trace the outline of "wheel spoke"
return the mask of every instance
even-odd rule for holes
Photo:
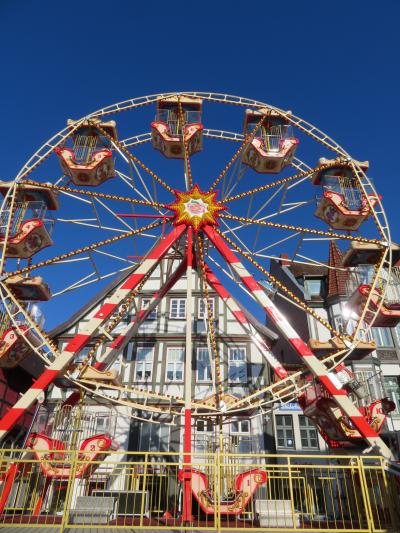
[[[291,299],[305,311],[317,320],[335,336],[344,341],[348,342],[349,337],[343,335],[330,325],[329,322],[324,319],[291,291],[280,281],[263,267],[248,253],[243,250],[231,239],[225,235],[219,230],[216,227],[215,232],[225,239],[231,246],[261,272],[277,287],[287,294],[288,294]]]
[[[97,129],[107,138],[112,145],[118,149],[127,156],[129,160],[135,163],[148,173],[152,178],[156,182],[173,194],[174,194],[174,189],[171,187],[160,177],[148,167],[138,158],[128,150],[125,146],[115,139],[110,135],[100,126],[96,125]]]
[[[331,168],[336,165],[332,163],[326,164],[317,166],[313,168],[302,171],[292,176],[287,177],[275,181],[252,189],[224,199],[224,203],[228,203],[237,200],[241,199],[247,196],[251,195],[283,185],[303,179],[307,178],[313,174],[320,171]]]
[[[340,234],[328,231],[319,230],[286,224],[275,223],[262,220],[252,219],[235,215],[225,213],[220,215],[221,218],[242,222],[245,224],[252,224],[299,232],[316,235],[326,236],[335,239],[354,241],[381,245],[387,248],[387,243],[377,239],[371,239],[364,237],[356,236],[345,234]]]
[[[191,169],[189,149],[187,140],[185,134],[185,126],[186,126],[180,95],[178,98],[178,104],[179,116],[181,124],[181,131],[183,148],[184,158],[184,166],[185,182],[186,190],[191,190],[193,186],[193,182]]]
[[[141,200],[132,198],[93,191],[86,190],[82,189],[77,189],[69,187],[64,186],[60,186],[49,183],[44,183],[38,182],[31,180],[26,180],[23,184],[31,185],[45,189],[60,191],[73,194],[78,194],[95,198],[101,198],[111,200],[115,200],[139,205],[143,205],[157,208],[168,209],[168,205],[145,200]]]
[[[94,244],[83,247],[64,254],[59,255],[53,258],[39,262],[6,274],[5,278],[7,278],[29,272],[38,268],[55,264],[61,260],[68,259],[85,252],[91,250],[128,238],[159,226],[163,224],[163,220],[146,225],[138,230],[133,230],[111,238],[103,240]]]
[[[236,152],[212,184],[209,190],[212,191],[224,177],[226,173],[239,156],[240,156],[246,147],[251,143],[262,124],[264,120],[266,115],[264,113],[260,119],[253,131],[245,138]]]

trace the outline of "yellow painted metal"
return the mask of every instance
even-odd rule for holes
[[[98,461],[88,477],[77,480],[76,475],[86,458],[76,450],[54,451],[53,461],[71,468],[69,477],[63,480],[46,480],[44,473],[30,450],[22,451],[0,450],[0,484],[5,482],[5,474],[13,463],[18,466],[18,474],[0,521],[9,526],[37,528],[54,527],[62,531],[76,528],[133,529],[140,530],[161,529],[165,530],[182,529],[203,531],[318,531],[327,533],[352,531],[360,533],[394,533],[400,531],[400,515],[399,480],[382,457],[331,455],[276,455],[213,453],[193,453],[191,467],[207,475],[208,487],[193,492],[192,523],[183,525],[181,520],[182,506],[182,487],[179,473],[184,466],[182,454],[170,452],[115,452],[102,462]],[[268,481],[260,484],[246,506],[242,506],[247,488],[235,493],[235,484],[239,475],[255,469],[266,474]],[[242,502],[237,514],[226,513],[227,502]],[[111,498],[113,509],[107,507]],[[214,510],[207,514],[203,509]]]

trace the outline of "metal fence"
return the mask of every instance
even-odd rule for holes
[[[61,532],[64,528],[147,529],[234,530],[346,532],[400,532],[400,504],[398,480],[381,457],[360,457],[321,455],[272,455],[198,454],[192,456],[190,464],[183,464],[180,454],[164,453],[115,452],[104,461],[91,463],[91,468],[84,470],[85,456],[77,451],[54,450],[46,455],[45,461],[39,462],[30,451],[18,452],[18,457],[3,450],[0,459],[1,488],[0,493],[0,527],[58,528]],[[54,472],[63,472],[64,477],[57,477]],[[82,471],[88,472],[84,477],[78,477]]]

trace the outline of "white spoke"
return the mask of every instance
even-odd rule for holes
[[[125,258],[112,254],[100,250],[96,250],[96,249],[92,251],[98,254],[110,257],[127,263],[134,264],[136,263],[133,261],[128,260],[130,259]]]
[[[56,262],[52,264],[52,266],[54,265],[66,263],[70,263],[74,262],[85,261],[89,260],[89,257],[87,256],[85,257],[79,257],[68,259],[63,259]]]
[[[67,287],[52,294],[53,298],[70,291],[76,288],[78,285],[92,277],[97,274],[94,272],[92,272],[87,275],[81,278],[77,281]]]
[[[254,252],[254,255],[257,255],[273,247],[283,243],[295,237],[301,233],[299,232],[297,232],[277,241],[261,249],[256,252]]]
[[[70,286],[54,294],[53,293],[53,297],[58,296],[67,292],[81,288],[90,284],[99,282],[100,281],[116,275],[132,268],[132,266],[130,266],[122,269],[118,270],[112,272],[101,276],[97,279],[92,280],[81,283],[80,282],[93,276],[96,272],[93,272],[89,275]]]
[[[237,235],[233,229],[231,229],[225,220],[221,219],[221,221],[225,227],[227,227],[230,231],[240,243],[248,252],[249,253],[251,253],[251,251],[247,246]]]
[[[117,220],[124,226],[130,230],[134,229],[122,218],[117,216],[115,212],[102,201],[98,198],[95,198],[96,201]]]
[[[87,204],[91,204],[91,201],[87,199],[82,198],[74,194],[64,191],[60,191],[60,193],[66,196],[72,197],[73,198],[77,200]]]
[[[344,272],[348,272],[347,268],[333,267],[325,263],[319,261],[300,254],[296,254],[297,257],[304,259],[310,263],[307,263],[311,265],[313,264],[327,268],[332,270]]]
[[[117,232],[125,233],[127,231],[126,230],[104,226],[100,226],[97,224],[93,224],[77,221],[79,220],[71,220],[67,219],[57,218],[56,220],[57,222],[70,223],[84,226],[91,227],[99,229]],[[132,228],[128,226],[131,231]],[[96,219],[91,219],[94,220]]]

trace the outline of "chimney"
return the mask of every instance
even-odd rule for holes
[[[290,266],[291,264],[291,262],[286,260],[289,259],[289,255],[287,253],[283,253],[281,254],[280,255],[280,262],[281,266]]]

